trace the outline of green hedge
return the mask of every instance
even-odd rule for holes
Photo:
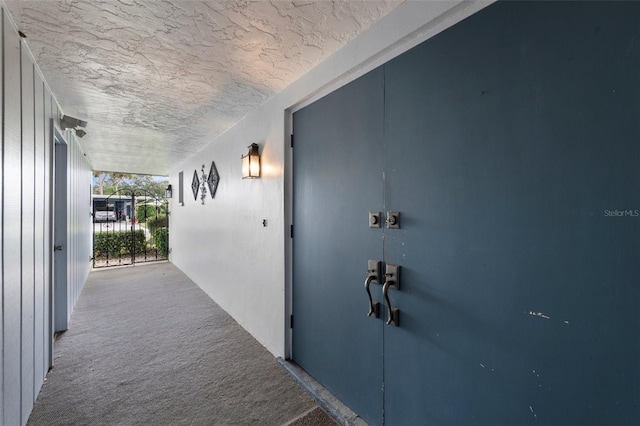
[[[107,256],[107,254],[111,257],[116,257],[120,255],[131,254],[132,242],[132,236],[131,231],[120,231],[116,232],[112,232],[94,233],[94,256],[97,257]],[[146,246],[146,240],[144,230],[136,230],[134,233],[134,253],[141,253],[145,252]]]
[[[136,206],[136,217],[139,223],[145,222],[155,218],[157,214],[156,211],[156,207],[153,205],[144,204]]]
[[[157,229],[164,227],[168,227],[168,217],[165,215],[159,215],[156,217],[151,217],[147,219],[147,226],[153,236]]]
[[[155,244],[158,251],[158,255],[164,257],[168,257],[169,245],[169,235],[167,227],[160,227],[155,230],[154,235]]]

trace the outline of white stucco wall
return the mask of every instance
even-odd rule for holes
[[[174,187],[174,197],[171,201],[170,232],[171,261],[183,271],[213,299],[270,351],[276,356],[285,356],[287,352],[286,312],[288,265],[286,251],[289,235],[289,200],[286,193],[289,183],[285,173],[288,169],[290,113],[352,80],[476,12],[492,2],[435,2],[409,1],[399,6],[391,13],[225,133],[213,140],[195,156],[172,169],[170,180]],[[193,198],[190,186],[194,170],[200,171],[203,164],[207,173],[214,160],[221,178],[215,199],[207,198],[204,205]],[[254,142],[259,144],[262,157],[262,178],[253,180],[241,180],[241,156],[247,153],[247,146]],[[184,172],[184,206],[178,205],[178,174]],[[267,220],[267,226],[263,228],[262,220]]]

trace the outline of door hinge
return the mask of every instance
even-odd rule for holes
[[[293,238],[294,232],[294,228],[292,223],[290,226],[290,238]]]
[[[294,320],[294,316],[292,315],[290,315],[290,328],[293,329]]]
[[[294,146],[294,136],[292,133],[290,136],[290,145],[292,149]]]

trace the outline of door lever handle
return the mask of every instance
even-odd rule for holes
[[[388,311],[388,318],[386,322],[387,325],[392,325],[399,326],[399,316],[400,312],[399,309],[392,307],[388,294],[389,288],[393,288],[399,291],[399,277],[400,265],[388,264],[386,266],[385,281],[383,287],[383,296],[385,299]]]
[[[369,259],[368,262],[368,274],[366,279],[364,283],[366,292],[368,296],[369,302],[369,311],[367,316],[373,316],[378,319],[380,315],[380,303],[374,300],[372,297],[370,289],[370,284],[374,281],[380,284],[381,261],[373,260]]]
[[[379,319],[379,302],[373,300],[369,287],[371,282],[375,280],[375,276],[368,276],[365,281],[365,288],[368,295],[369,301],[369,311],[367,316],[374,316]]]

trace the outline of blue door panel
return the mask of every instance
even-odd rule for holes
[[[371,424],[380,424],[382,416],[382,320],[367,316],[368,300],[364,287],[368,259],[382,259],[382,230],[368,228],[368,211],[382,211],[381,158],[383,113],[382,69],[378,69],[294,114],[294,173],[293,303],[293,359]],[[379,301],[380,287],[372,284],[372,289]]]
[[[635,215],[640,202],[640,69],[638,4],[505,2],[490,7],[422,45],[385,65],[385,202],[388,209],[402,211],[402,229],[386,232],[385,261],[402,265],[401,291],[392,293],[392,303],[401,310],[401,328],[385,328],[385,419],[387,424],[505,425],[520,424],[570,425],[633,424],[640,422],[640,337],[638,332],[640,299],[640,218]],[[626,211],[623,217],[611,217],[606,210]]]

